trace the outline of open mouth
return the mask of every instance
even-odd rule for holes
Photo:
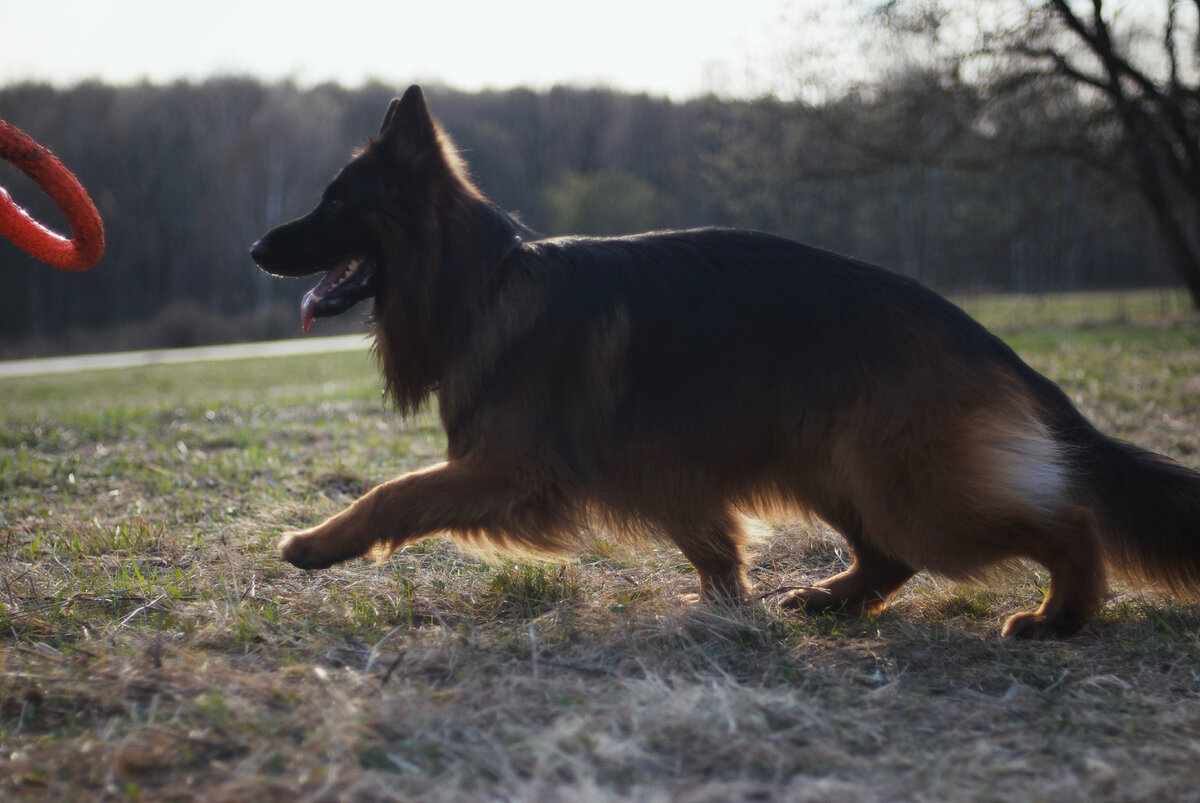
[[[375,296],[375,264],[363,256],[344,260],[333,266],[316,286],[309,290],[302,299],[300,310],[301,323],[304,331],[308,332],[313,319],[338,315],[348,310],[364,299]]]

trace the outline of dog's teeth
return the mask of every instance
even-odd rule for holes
[[[341,275],[336,282],[334,286],[337,287],[344,283],[355,274],[357,270],[362,264],[362,260],[357,259],[350,262],[346,270]]]

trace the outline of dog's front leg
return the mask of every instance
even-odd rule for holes
[[[406,475],[375,487],[344,511],[309,529],[286,535],[279,544],[282,558],[303,569],[318,569],[369,553],[378,547],[386,554],[421,538],[443,532],[454,532],[524,542],[546,537],[560,518],[560,513],[549,501],[552,496],[536,471],[513,463],[466,459],[452,461]]]

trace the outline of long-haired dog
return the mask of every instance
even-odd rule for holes
[[[447,533],[465,542],[537,553],[570,553],[594,531],[669,538],[695,567],[704,599],[747,596],[744,515],[789,512],[818,517],[843,534],[855,557],[850,569],[783,598],[784,606],[874,613],[920,569],[956,578],[979,578],[995,563],[1026,557],[1048,568],[1051,585],[1039,610],[1014,614],[1003,627],[1006,636],[1069,636],[1091,619],[1106,593],[1106,563],[1128,577],[1189,593],[1200,579],[1200,476],[1163,457],[1102,435],[1083,418],[1063,392],[957,307],[912,280],[865,263],[763,233],[709,229],[609,238],[539,238],[480,194],[416,86],[389,105],[379,134],[339,172],[310,214],[269,231],[250,251],[260,267],[281,277],[326,272],[301,303],[303,325],[372,297],[376,357],[398,409],[412,414],[433,394],[449,440],[446,462],[383,483],[325,522],[282,539],[283,558],[311,570],[368,554],[382,556],[433,533]]]

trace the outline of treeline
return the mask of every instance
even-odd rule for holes
[[[727,225],[768,230],[878,262],[950,292],[976,289],[1035,291],[1173,282],[1148,218],[1134,194],[1062,156],[1020,154],[1005,143],[1040,123],[1035,109],[1013,109],[1014,118],[964,133],[957,125],[959,97],[917,80],[899,82],[813,107],[776,100],[728,101],[711,98],[682,102],[596,89],[513,90],[470,94],[437,87],[426,88],[432,107],[464,152],[476,180],[492,199],[541,232],[610,234],[655,228]],[[256,269],[245,250],[263,231],[312,207],[322,186],[378,126],[387,102],[404,87],[372,85],[352,90],[329,84],[310,88],[227,77],[198,84],[111,86],[90,82],[66,89],[30,84],[0,87],[0,116],[53,150],[88,188],[106,223],[107,251],[99,266],[84,274],[57,273],[0,239],[0,357],[59,351],[178,345],[297,334],[296,307],[307,282],[273,280]],[[0,184],[40,219],[63,231],[66,225],[51,203],[14,169],[0,162]],[[327,334],[348,323],[320,322]],[[1043,119],[1062,121],[1061,107]]]

